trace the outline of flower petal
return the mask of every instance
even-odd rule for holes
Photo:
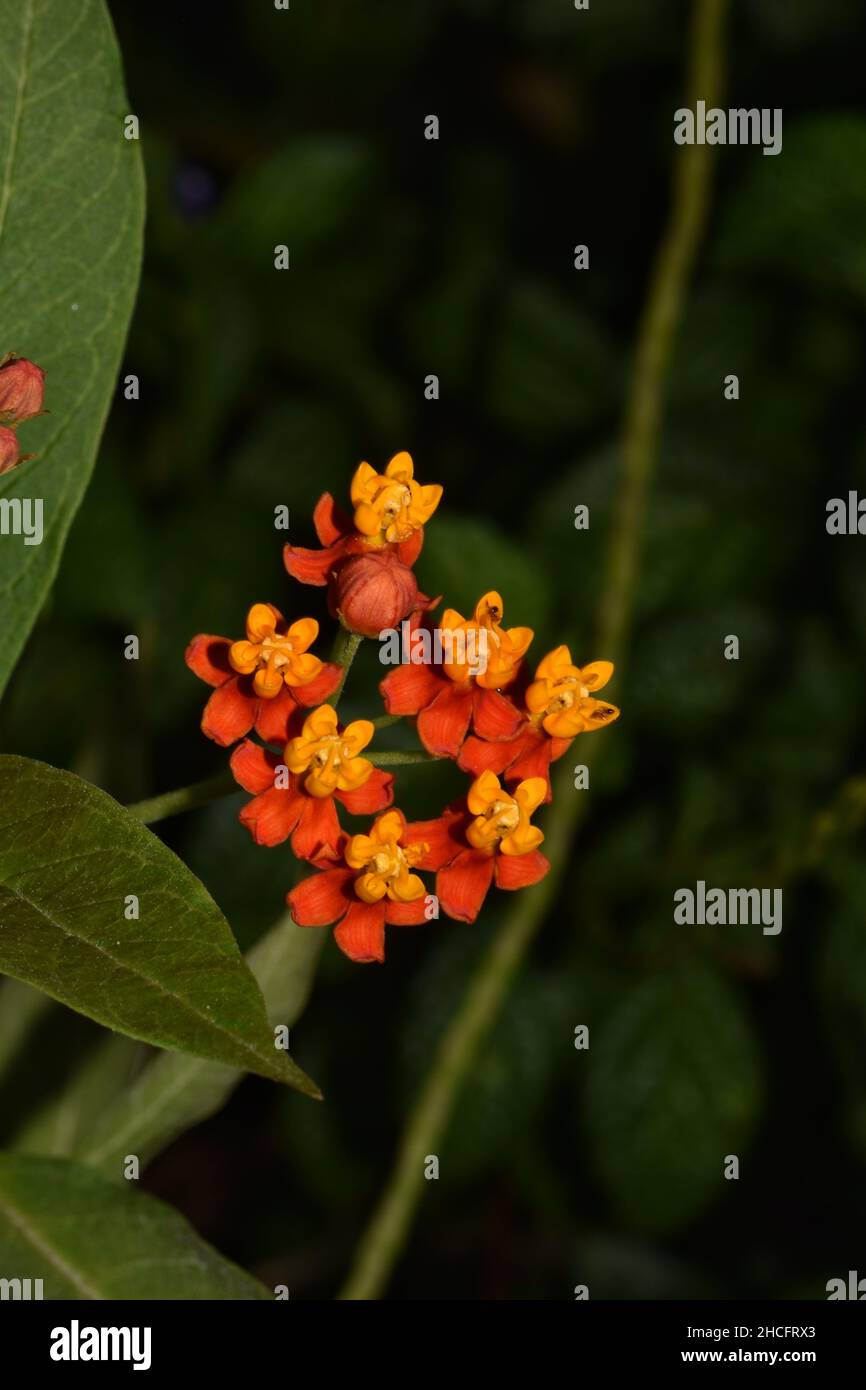
[[[550,801],[551,795],[549,776],[549,767],[554,756],[562,756],[572,740],[556,740],[532,730],[527,732],[525,739],[519,740],[521,750],[507,769],[506,777],[509,782],[541,778],[545,780],[547,789],[544,801]],[[555,746],[559,751],[555,753]]]
[[[329,869],[309,876],[287,894],[287,901],[293,918],[298,925],[312,927],[329,925],[343,916],[355,900],[350,888],[355,875],[348,869]]]
[[[256,795],[263,793],[274,786],[274,771],[281,761],[277,755],[266,750],[249,739],[246,739],[233,750],[230,760],[230,768],[235,779],[243,789]]]
[[[252,728],[258,702],[239,677],[235,675],[213,691],[204,709],[201,722],[202,731],[220,746],[227,747],[246,735]]]
[[[256,844],[271,847],[284,842],[294,830],[303,809],[302,797],[295,790],[272,787],[256,796],[242,808],[239,814],[239,820],[249,831]]]
[[[445,678],[423,663],[409,663],[395,668],[380,683],[379,688],[388,714],[400,716],[414,715],[431,703],[444,687]]]
[[[436,882],[436,891],[443,911],[455,920],[474,922],[483,904],[494,875],[494,855],[482,853],[475,849],[467,848],[448,866],[439,871]]]
[[[414,901],[400,903],[388,900],[385,904],[385,920],[387,925],[402,926],[420,925],[426,921],[426,906],[427,894]]]
[[[475,693],[473,689],[460,687],[449,682],[428,706],[419,712],[417,726],[420,739],[429,752],[436,756],[456,758],[469,726]]]
[[[537,849],[524,854],[514,856],[496,855],[495,872],[496,886],[501,889],[514,890],[533,885],[545,877],[550,867],[550,861]]]
[[[210,685],[216,687],[223,685],[234,673],[228,655],[231,644],[230,639],[206,634],[199,634],[190,641],[185,653],[185,661],[189,668],[201,679]]]
[[[393,803],[394,775],[375,768],[368,780],[359,788],[349,791],[339,791],[334,794],[349,813],[355,815],[375,814]]]
[[[298,796],[301,803],[299,819],[291,843],[293,853],[300,859],[317,860],[326,857],[338,859],[341,838],[341,830],[333,797],[310,797],[300,792]]]
[[[278,694],[271,699],[263,699],[258,702],[254,727],[259,736],[266,742],[285,745],[291,736],[291,721],[298,708],[293,691],[284,685]]]
[[[301,705],[307,707],[320,704],[328,698],[338,686],[344,669],[337,664],[328,662],[323,664],[317,676],[311,681],[301,686],[297,686],[293,688],[294,699]]]
[[[419,528],[406,540],[397,544],[396,551],[399,558],[407,567],[411,568],[418,558],[422,549],[424,540],[424,533],[423,528]]]
[[[340,924],[335,928],[334,937],[341,950],[351,959],[359,963],[384,962],[384,944],[385,908],[382,902],[370,904],[355,899]]]
[[[317,536],[322,546],[329,547],[340,538],[349,534],[352,528],[351,520],[345,511],[337,505],[332,495],[326,492],[319,498],[313,513],[313,521]]]
[[[485,739],[469,736],[462,745],[458,761],[459,768],[476,776],[489,769],[499,776],[506,772],[515,757],[515,751],[523,748],[524,744],[522,738],[511,741],[490,742]]]
[[[404,846],[426,843],[428,847],[427,851],[417,862],[416,867],[434,872],[453,861],[467,846],[462,832],[468,820],[463,810],[446,810],[436,819],[408,823],[404,829],[401,842]]]
[[[340,539],[333,544],[320,550],[292,546],[287,544],[284,548],[283,555],[285,567],[290,575],[303,583],[320,587],[326,586],[336,566],[344,555],[346,543],[345,539]]]
[[[595,661],[581,668],[581,683],[590,691],[597,691],[607,684],[613,674],[614,664],[609,661]]]
[[[487,690],[479,688],[476,693],[473,711],[473,728],[480,737],[490,740],[504,740],[515,736],[524,720],[525,716],[515,705],[511,699],[495,690]]]

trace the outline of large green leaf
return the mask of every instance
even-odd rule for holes
[[[725,1157],[732,1153],[742,1160],[760,1101],[761,1085],[755,1040],[725,980],[697,964],[652,977],[634,987],[593,1037],[587,1054],[586,1117],[595,1157],[603,1179],[623,1217],[645,1229],[665,1230],[682,1224],[723,1188]]]
[[[317,1095],[316,1087],[274,1043],[261,993],[224,919],[202,884],[160,841],[108,795],[71,774],[27,759],[9,755],[0,757],[0,970],[33,985],[106,1026],[156,1045],[231,1064]],[[125,916],[128,895],[138,897],[138,920]]]
[[[246,1300],[269,1298],[267,1289],[204,1242],[181,1216],[155,1198],[109,1182],[91,1170],[66,1160],[28,1157],[0,1154],[0,1268],[5,1278],[42,1279],[45,1299],[101,1299]]]
[[[113,391],[138,279],[141,251],[144,197],[139,142],[125,138],[123,119],[129,110],[123,91],[119,55],[103,0],[0,0],[2,47],[0,90],[0,354],[11,349],[38,362],[47,371],[47,415],[21,427],[22,451],[38,455],[0,479],[0,498],[42,498],[44,536],[40,545],[25,545],[23,536],[0,535],[0,692],[4,687],[56,573],[66,535],[86,487]]]

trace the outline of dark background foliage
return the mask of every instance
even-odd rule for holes
[[[287,581],[272,508],[287,503],[295,542],[311,536],[310,508],[324,486],[343,497],[354,466],[409,448],[422,479],[446,485],[418,570],[423,587],[462,609],[495,583],[512,621],[536,626],[538,649],[568,639],[578,660],[601,658],[592,637],[619,474],[618,437],[637,319],[670,199],[673,109],[681,104],[687,6],[674,0],[595,0],[586,14],[562,0],[297,0],[282,14],[264,0],[190,9],[113,2],[133,109],[141,119],[150,197],[144,279],[124,370],[140,375],[141,401],[118,400],[53,596],[3,706],[2,746],[71,768],[127,801],[208,775],[225,759],[197,730],[204,691],[182,664],[185,642],[198,630],[238,635],[251,601],[322,615],[321,600]],[[863,1261],[866,1142],[866,877],[853,776],[866,771],[862,716],[864,540],[825,535],[826,499],[864,485],[863,404],[866,267],[866,119],[862,107],[862,0],[753,0],[733,6],[726,104],[784,108],[784,153],[773,160],[752,147],[719,151],[714,212],[676,350],[627,664],[610,694],[624,708],[589,793],[593,801],[561,894],[464,1093],[391,1297],[564,1299],[583,1281],[594,1297],[823,1296],[826,1281]],[[292,1050],[328,1095],[324,1106],[249,1079],[219,1116],[181,1139],[146,1171],[144,1186],[174,1202],[224,1252],[299,1298],[332,1295],[386,1175],[407,1107],[502,908],[495,904],[473,928],[446,922],[390,935],[385,968],[350,966],[330,944]],[[294,870],[288,849],[254,849],[230,800],[165,824],[164,836],[208,885],[246,948],[277,918]],[[783,932],[673,925],[672,892],[700,878],[718,886],[785,886]],[[57,1009],[40,1036],[50,1088],[100,1030]],[[403,773],[400,804],[431,815],[454,790],[453,768]],[[345,702],[352,714],[372,711],[377,663],[369,652]],[[846,832],[816,838],[815,816],[844,795]],[[122,638],[141,634],[141,661],[124,661]],[[590,245],[590,273],[573,270],[573,246]],[[291,247],[291,271],[273,271],[275,244]],[[740,1181],[723,1181],[725,1154],[740,1154]],[[727,633],[740,636],[740,662],[722,660]],[[591,506],[590,531],[573,530],[576,504]],[[723,400],[723,378],[738,373],[741,400]],[[571,1045],[577,1024],[591,1026],[589,1053]],[[426,114],[440,116],[441,140],[423,140]],[[441,400],[424,400],[426,374],[439,374]]]

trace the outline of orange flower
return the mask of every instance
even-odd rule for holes
[[[318,624],[309,617],[287,626],[282,614],[271,604],[256,604],[248,611],[246,640],[237,641],[202,633],[191,640],[184,657],[190,669],[215,689],[204,709],[201,725],[204,734],[222,746],[229,746],[253,729],[266,741],[283,743],[288,739],[290,722],[298,706],[318,705],[337,688],[343,669],[332,663],[324,663],[306,650],[318,635]]]
[[[619,717],[619,709],[608,702],[594,698],[589,692],[601,689],[613,675],[614,665],[607,661],[594,662],[580,669],[572,663],[569,648],[562,644],[544,657],[524,695],[525,710],[519,712],[522,721],[516,733],[504,738],[496,734],[497,720],[491,718],[475,730],[482,736],[467,738],[460,750],[458,762],[461,768],[476,775],[488,769],[510,782],[532,777],[544,777],[547,787],[546,800],[550,799],[549,765],[564,754],[577,734],[605,727]],[[500,725],[507,722],[507,714],[500,710],[497,717]]]
[[[346,560],[353,555],[375,552],[393,554],[402,564],[411,568],[423,545],[423,528],[438,506],[443,491],[440,485],[420,486],[414,479],[414,465],[409,453],[401,452],[392,458],[383,474],[377,474],[367,462],[360,464],[351,481],[350,492],[355,515],[351,518],[339,507],[329,493],[322,494],[315,509],[313,520],[322,549],[316,550],[289,545],[284,548],[284,561],[289,574],[301,582],[322,587],[331,583]]]
[[[544,799],[547,787],[543,778],[530,778],[520,783],[512,794],[505,791],[494,773],[486,771],[473,782],[465,802],[451,808],[434,820],[414,823],[406,827],[406,837],[426,842],[428,849],[418,861],[419,868],[437,871],[436,892],[443,910],[451,917],[466,922],[475,922],[493,881],[500,888],[511,890],[533,885],[546,875],[550,863],[538,848],[545,836],[531,821],[531,816]]]
[[[438,756],[456,758],[471,725],[487,730],[487,736],[512,737],[520,727],[522,713],[496,693],[516,680],[534,633],[527,627],[502,628],[503,602],[499,592],[489,591],[478,600],[471,619],[467,620],[451,608],[442,615],[440,628],[444,659],[440,668],[411,662],[396,668],[379,685],[389,714],[418,716],[418,734],[428,751]]]
[[[352,751],[358,744],[351,725],[339,734],[334,710],[327,706],[334,718],[334,732],[341,741],[352,740],[348,761],[335,765],[340,755],[322,738],[317,749],[311,749],[309,759],[292,750],[293,744],[314,742],[308,731],[306,738],[291,740],[281,757],[246,738],[233,751],[229,765],[237,783],[253,795],[238,816],[258,845],[274,846],[291,837],[291,848],[296,857],[314,862],[340,858],[342,838],[336,802],[351,814],[364,815],[383,811],[393,800],[393,775],[374,768],[367,760],[354,757]]]
[[[368,834],[345,838],[342,846],[346,867],[326,867],[294,888],[286,897],[294,920],[301,926],[326,926],[336,922],[335,941],[346,955],[358,962],[384,961],[385,925],[416,925],[426,920],[426,894],[424,882],[412,871],[430,848],[410,834],[402,812],[393,808],[377,818]]]

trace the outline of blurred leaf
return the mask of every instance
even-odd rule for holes
[[[180,1215],[153,1197],[117,1187],[85,1168],[65,1160],[0,1154],[0,1268],[20,1279],[43,1279],[46,1300],[113,1299],[234,1300],[267,1299],[269,1291],[203,1241]]]
[[[489,1168],[499,1167],[506,1157],[513,1135],[533,1126],[548,1094],[558,1064],[566,1064],[573,1049],[571,1017],[573,1001],[562,979],[533,970],[514,986],[501,1016],[474,1063],[469,1081],[461,1093],[444,1142],[441,1179],[462,1184]],[[459,1006],[484,944],[475,928],[467,932],[455,926],[417,980],[403,1036],[403,1065],[404,1095],[413,1096],[428,1068],[445,1028]],[[485,923],[484,939],[496,931],[496,921]]]
[[[524,281],[511,290],[505,303],[489,371],[487,398],[490,412],[503,425],[535,440],[549,438],[594,425],[609,413],[618,394],[618,363],[601,329],[585,312],[566,307],[562,297],[542,284]]]
[[[750,23],[780,49],[789,50],[805,47],[812,50],[815,45],[842,38],[855,29],[862,18],[862,6],[859,0],[823,0],[819,6],[812,0],[753,0],[748,11]]]
[[[316,1096],[316,1087],[286,1054],[276,1049],[259,989],[239,953],[228,926],[201,884],[151,832],[103,792],[66,772],[15,756],[0,757],[0,816],[6,831],[0,850],[0,968],[102,1024],[144,1041],[231,1063]],[[140,901],[141,920],[125,919],[125,896],[134,892]]]
[[[861,1155],[866,1155],[866,932],[863,925],[866,902],[866,870],[860,861],[841,855],[832,872],[835,900],[827,917],[819,978],[825,1023],[844,1080],[848,1130]]]
[[[757,1119],[762,1088],[757,1047],[738,1003],[722,978],[695,964],[633,984],[610,1018],[593,1036],[588,1054],[585,1118],[599,1172],[621,1216],[639,1228],[663,1231],[680,1227],[723,1189],[725,1155],[736,1154],[741,1158]]]
[[[215,226],[227,249],[266,276],[274,276],[274,246],[284,244],[289,247],[291,269],[302,273],[304,264],[312,252],[321,248],[355,214],[367,207],[376,190],[377,159],[371,145],[352,137],[314,135],[298,137],[237,182],[224,203]]]
[[[0,195],[0,289],[4,318],[2,352],[13,350],[36,361],[47,372],[47,414],[23,427],[22,449],[38,457],[0,478],[3,499],[43,499],[44,539],[33,546],[22,535],[5,541],[0,549],[0,591],[4,596],[4,619],[0,632],[0,692],[4,686],[56,573],[66,535],[86,487],[112,395],[138,278],[142,236],[143,184],[138,142],[124,139],[123,116],[128,109],[113,32],[102,0],[82,0],[76,7],[54,0],[23,6],[15,0],[0,0],[0,25],[4,38],[4,79],[0,89],[0,165],[7,171]]]
[[[548,622],[551,602],[549,577],[543,563],[507,534],[488,521],[444,512],[438,514],[425,530],[424,548],[416,567],[425,593],[444,596],[439,612],[449,606],[468,616],[484,592],[496,588],[504,599],[505,627],[526,625],[541,629]]]
[[[715,248],[715,262],[722,268],[793,279],[813,289],[846,298],[862,308],[866,300],[866,252],[861,231],[866,219],[866,118],[841,113],[804,118],[784,131],[784,154],[768,159],[759,154],[747,163],[739,188],[727,199]]]
[[[100,1170],[119,1181],[125,1154],[134,1152],[143,1166],[181,1134],[219,1110],[243,1078],[244,1072],[217,1063],[166,1052],[154,1058],[130,1087],[103,1110],[88,1133],[80,1135],[70,1153]],[[263,993],[270,1023],[293,1026],[306,1007],[319,955],[328,937],[327,931],[299,928],[287,914],[269,930],[245,958]]]

